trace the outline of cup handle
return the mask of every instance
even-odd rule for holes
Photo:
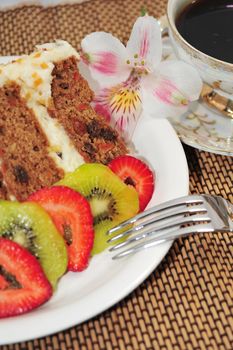
[[[216,111],[216,110],[222,114],[223,114],[228,117],[233,119],[233,101],[230,99],[223,96],[219,94],[210,86],[204,83],[203,86],[200,97],[202,98],[202,99],[208,106]]]
[[[223,96],[218,93],[210,86],[205,83],[203,83],[203,87],[201,92],[200,97],[205,104],[216,112],[220,113],[228,117],[233,119],[233,100],[230,99]],[[168,35],[168,20],[166,15],[162,15],[158,20],[161,29],[161,33],[162,37]]]

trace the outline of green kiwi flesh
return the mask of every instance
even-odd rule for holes
[[[121,222],[135,215],[139,209],[139,203],[137,191],[132,187],[127,185],[105,165],[99,164],[89,163],[82,165],[72,173],[67,174],[62,180],[57,183],[59,185],[65,185],[77,191],[87,198],[90,204],[94,220],[95,239],[92,251],[92,255],[98,254],[110,246],[106,241],[110,238],[106,234],[107,230],[115,226]]]
[[[0,236],[13,240],[26,248],[38,259],[47,277],[54,289],[55,289],[58,279],[66,272],[68,260],[66,246],[62,237],[55,227],[51,219],[44,209],[34,203],[20,203],[0,200]]]

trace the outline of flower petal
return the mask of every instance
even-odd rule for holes
[[[131,58],[138,64],[136,65],[142,65],[151,70],[153,70],[158,65],[161,60],[162,52],[162,46],[161,33],[159,25],[156,19],[152,17],[148,16],[144,16],[138,18],[135,23],[132,30],[130,38],[127,44],[127,49],[130,53]]]
[[[104,116],[118,132],[123,133],[123,137],[127,140],[131,139],[139,117],[141,112],[142,107],[141,102],[141,96],[140,81],[135,77],[131,75],[127,81],[123,83],[117,85],[111,88],[106,88],[101,90],[99,94],[95,97],[94,102],[96,111],[100,114]]]
[[[148,115],[149,115],[156,118],[168,118],[176,116],[185,113],[188,107],[187,105],[183,105],[175,106],[170,104],[166,104],[162,102],[152,94],[148,93],[147,91],[143,90],[142,96],[143,110],[147,116]]]
[[[155,116],[156,112],[158,117],[171,117],[178,114],[183,113],[188,109],[190,102],[198,99],[202,88],[202,82],[196,70],[189,65],[181,61],[164,61],[159,66],[157,70],[157,75],[151,74],[144,78],[143,83],[143,107],[145,104],[145,110],[152,112]]]
[[[89,66],[91,73],[94,79],[98,81],[100,85],[105,86],[110,86],[126,80],[130,73],[130,67],[126,64],[127,58],[127,53],[126,49],[122,43],[116,38],[108,33],[100,32],[96,32],[86,36],[81,42],[81,46],[83,51],[82,58],[85,63]]]
[[[163,61],[159,66],[158,69],[161,78],[170,80],[176,87],[189,101],[193,101],[199,98],[202,87],[202,81],[196,69],[190,65],[182,61],[178,60]]]

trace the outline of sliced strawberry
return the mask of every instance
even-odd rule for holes
[[[154,177],[153,173],[147,165],[142,161],[132,156],[124,155],[125,156],[120,156],[112,160],[108,165],[112,171],[116,174],[128,185],[134,186],[139,196],[139,201],[140,211],[144,210],[151,198],[154,190]]]
[[[45,275],[37,259],[26,249],[15,242],[4,238],[0,238],[0,318],[13,316],[25,313],[37,307],[47,301],[52,296],[52,288]]]
[[[28,201],[33,201],[39,204],[48,212],[52,219],[58,230],[63,236],[66,242],[68,250],[68,270],[73,271],[82,271],[88,266],[91,250],[93,246],[94,237],[93,218],[88,201],[79,193],[65,186],[55,186],[48,188],[44,188],[32,194],[28,199]]]
[[[8,283],[4,277],[0,274],[0,290],[5,289],[8,285]]]

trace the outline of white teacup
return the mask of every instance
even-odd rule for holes
[[[168,0],[167,11],[168,29],[170,38],[176,55],[182,60],[194,66],[198,71],[204,83],[207,83],[211,88],[204,91],[209,94],[211,98],[217,98],[217,102],[212,103],[212,106],[219,109],[223,113],[233,117],[233,102],[229,99],[233,99],[233,64],[219,60],[200,51],[189,44],[178,31],[176,27],[175,21],[179,13],[189,4],[193,2],[193,0]],[[212,89],[223,92],[223,98],[215,93]],[[218,102],[220,102],[220,109],[218,107]],[[222,101],[223,105],[221,105]]]

